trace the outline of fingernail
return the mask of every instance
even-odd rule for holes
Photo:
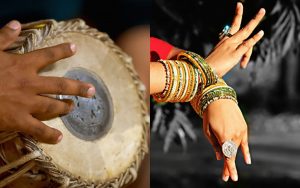
[[[229,176],[225,176],[227,175],[223,176],[222,180],[223,178],[223,181],[227,182],[229,178]]]
[[[239,2],[237,4],[237,8],[240,8],[242,4]]]
[[[263,9],[262,7],[259,11],[260,14],[264,13],[265,11],[264,7]]]
[[[238,177],[235,173],[232,177],[233,182],[234,181],[238,181]]]
[[[94,87],[90,87],[87,91],[87,97],[91,97],[95,95],[95,91],[96,92]]]
[[[20,23],[14,20],[12,21],[10,21],[7,25],[10,29],[14,30],[18,30],[20,27]]]
[[[57,140],[57,144],[58,143],[62,140],[63,136],[64,135],[60,135]]]
[[[217,160],[221,160],[222,158],[221,154],[218,152],[216,152],[216,156]]]
[[[71,45],[70,43],[70,48],[73,53],[77,52],[76,51],[76,45],[72,43]]]
[[[249,166],[251,163],[251,156],[249,155],[248,154],[246,158],[246,162]]]
[[[259,35],[264,35],[264,31],[262,29],[260,32],[259,30]]]

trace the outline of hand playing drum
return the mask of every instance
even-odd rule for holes
[[[41,122],[41,120],[46,120],[69,113],[74,107],[71,100],[58,100],[44,95],[49,94],[53,94],[72,95],[86,97],[92,97],[95,93],[95,89],[93,85],[81,81],[64,78],[40,76],[37,74],[47,66],[50,65],[61,59],[67,58],[75,54],[76,50],[75,44],[65,43],[50,47],[30,52],[22,55],[10,53],[3,51],[16,41],[21,30],[20,22],[12,21],[0,30],[0,92],[0,131],[17,131],[25,133],[32,136],[41,142],[55,144],[62,140],[62,133],[58,130],[50,127]]]

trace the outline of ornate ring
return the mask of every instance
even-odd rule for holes
[[[229,33],[231,29],[231,27],[227,25],[223,28],[223,29],[221,33],[219,33],[219,39],[222,40],[225,36],[230,37],[233,35]]]
[[[231,158],[236,155],[237,151],[237,149],[238,149],[236,145],[233,141],[229,140],[225,141],[222,145],[222,151],[225,157],[230,158]]]

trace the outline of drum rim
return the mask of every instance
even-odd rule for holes
[[[66,172],[57,165],[52,162],[51,156],[49,156],[38,146],[38,142],[30,137],[24,135],[22,138],[26,146],[26,148],[33,152],[37,150],[43,154],[35,160],[49,173],[51,179],[66,186],[79,187],[86,186],[105,187],[109,186],[116,187],[121,187],[130,183],[136,179],[139,168],[145,156],[148,152],[148,141],[150,118],[148,114],[148,109],[145,101],[146,91],[145,87],[141,82],[133,66],[131,57],[130,57],[117,46],[114,43],[106,33],[101,32],[94,28],[89,27],[82,19],[71,19],[73,20],[62,21],[58,22],[54,20],[43,20],[22,25],[23,32],[22,30],[21,36],[23,36],[22,42],[18,45],[14,46],[14,49],[11,49],[10,52],[21,54],[35,50],[43,41],[49,39],[53,36],[68,32],[79,32],[94,38],[98,40],[110,48],[110,49],[124,64],[133,80],[136,87],[140,105],[142,110],[142,128],[143,126],[142,138],[136,154],[133,161],[130,163],[129,168],[125,169],[119,176],[118,178],[113,178],[105,182],[94,182],[80,179],[80,178],[70,172]],[[66,175],[69,178],[61,178]]]

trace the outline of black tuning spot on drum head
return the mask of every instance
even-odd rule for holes
[[[95,140],[106,134],[111,127],[113,119],[113,105],[111,97],[109,92],[106,86],[100,77],[89,71],[85,69],[81,68],[74,68],[66,73],[65,77],[79,80],[84,82],[88,82],[94,85],[96,90],[96,94],[91,98],[87,98],[75,96],[69,96],[68,95],[68,99],[72,99],[77,107],[70,113],[62,117],[61,118],[68,130],[75,136],[81,139],[90,141]],[[60,96],[60,99],[66,99],[67,96]]]

